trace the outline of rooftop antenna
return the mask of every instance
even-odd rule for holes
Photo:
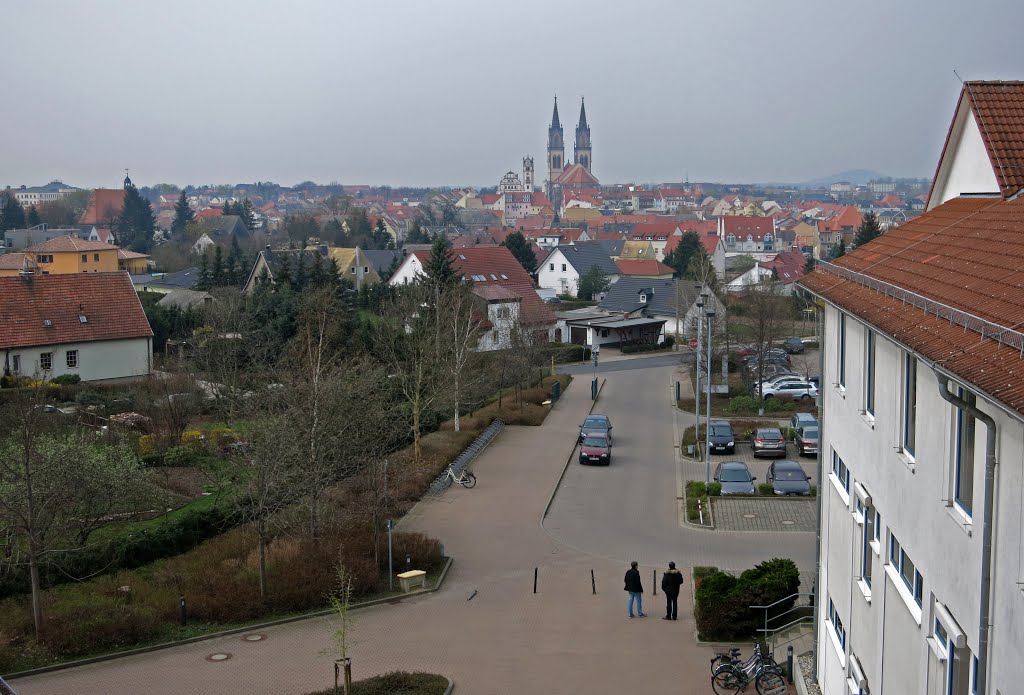
[[[958,73],[956,69],[953,69],[953,72],[956,77],[960,82],[963,86],[964,83],[963,79]]]

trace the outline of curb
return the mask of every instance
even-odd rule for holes
[[[287,617],[189,638],[75,660],[12,673],[3,676],[9,680],[48,673],[161,650],[254,631],[300,621],[312,618],[329,616],[335,614],[331,608]],[[370,600],[353,605],[350,610],[370,607],[436,592],[440,589],[453,562],[453,558],[447,557],[446,562],[433,586],[416,592],[390,597]],[[454,685],[449,678],[450,686],[448,693]]]
[[[448,681],[448,685],[445,691],[444,695],[451,695],[454,689],[455,685],[454,681],[450,678],[446,677]]]
[[[555,484],[545,505],[540,521],[542,526],[552,504],[566,472],[574,457],[578,442],[575,441],[564,466]],[[604,386],[606,382],[606,378],[601,381],[598,390],[598,399],[593,401],[587,415],[592,413],[597,404]]]

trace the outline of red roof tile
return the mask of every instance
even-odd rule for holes
[[[80,219],[81,224],[95,225],[111,223],[117,216],[123,207],[125,191],[121,189],[95,189],[86,208]]]
[[[969,81],[964,84],[961,99],[966,95],[978,122],[979,128],[1003,196],[1010,197],[1024,188],[1024,81]]]
[[[0,270],[21,270],[26,262],[31,266],[35,266],[34,260],[28,255],[24,253],[15,252],[13,253],[0,254]]]
[[[39,275],[0,278],[0,295],[5,299],[0,304],[0,349],[146,337],[153,335],[138,297],[127,272],[54,275]],[[80,314],[88,317],[85,324],[80,319]]]
[[[559,185],[580,188],[586,186],[599,186],[599,182],[594,175],[581,165],[577,164],[573,164],[562,172],[554,182]]]
[[[657,260],[625,259],[620,259],[615,261],[622,274],[628,276],[646,276],[651,277],[661,275],[672,275],[675,269]]]

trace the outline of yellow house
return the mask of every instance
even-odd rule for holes
[[[119,271],[118,247],[98,241],[87,241],[70,235],[60,237],[26,248],[23,252],[36,263],[41,274],[71,274],[95,272],[115,272]]]
[[[653,245],[650,241],[642,240],[626,240],[619,255],[619,259],[646,260],[656,260],[656,254]]]
[[[566,222],[600,222],[603,218],[601,211],[595,208],[588,208],[575,207],[564,210],[561,219]]]
[[[309,246],[305,250],[319,251],[335,261],[340,277],[347,278],[358,287],[380,284],[381,280],[373,264],[358,247],[351,248],[347,247],[327,247],[322,246]]]
[[[118,269],[127,271],[131,274],[143,274],[148,272],[148,262],[149,256],[146,254],[125,250],[118,248]]]
[[[0,255],[0,277],[8,277],[17,276],[22,273],[34,273],[39,271],[32,257],[24,253],[16,252]]]

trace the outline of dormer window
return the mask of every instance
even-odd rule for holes
[[[51,320],[49,319],[45,319],[44,318],[43,323],[44,328],[49,328],[53,325]]]
[[[647,302],[647,298],[646,294],[641,293],[640,296],[640,301],[641,303],[645,303]]]
[[[80,324],[86,324],[88,323],[88,319],[86,315],[84,314],[79,314],[79,318]]]

